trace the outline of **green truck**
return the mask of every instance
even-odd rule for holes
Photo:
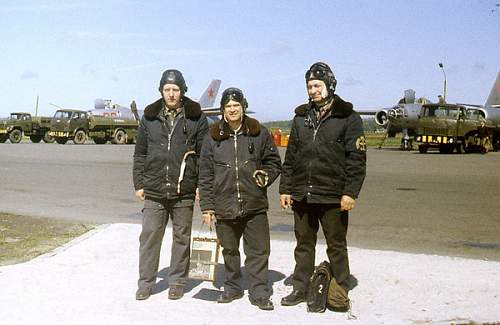
[[[49,135],[51,119],[50,117],[32,117],[30,113],[20,112],[15,112],[10,114],[9,118],[0,120],[0,143],[4,143],[7,139],[12,143],[18,143],[22,141],[23,136],[28,136],[33,143],[38,143],[42,140],[47,143],[51,143],[55,140]]]
[[[470,108],[461,105],[451,104],[439,104],[427,104],[422,106],[416,130],[415,141],[418,145],[419,153],[426,153],[429,148],[437,148],[440,153],[451,153],[455,151],[458,153],[470,152],[478,150],[479,139],[477,137],[477,131],[481,121],[484,117],[484,113],[480,109]]]
[[[81,144],[85,143],[87,139],[91,139],[97,144],[104,144],[109,141],[114,144],[130,144],[135,142],[139,122],[134,119],[129,119],[95,116],[88,112],[80,110],[62,109],[57,111],[51,121],[50,125],[51,129],[50,134],[58,144],[65,144],[68,140],[72,140],[76,144]]]

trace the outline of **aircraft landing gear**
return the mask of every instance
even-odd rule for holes
[[[413,145],[412,147],[413,141],[411,139],[407,139],[403,138],[401,140],[401,144],[400,148],[401,150],[410,151],[413,149]]]
[[[408,129],[406,128],[405,127],[402,131],[403,135],[402,136],[400,148],[401,150],[410,151],[412,150],[412,138],[411,140],[408,134]]]

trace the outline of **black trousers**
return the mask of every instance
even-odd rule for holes
[[[333,275],[339,284],[347,290],[350,272],[349,265],[346,239],[348,224],[348,211],[340,211],[340,205],[336,204],[309,204],[305,202],[294,202],[293,206],[295,223],[294,227],[297,244],[294,253],[296,265],[292,279],[294,289],[304,292],[308,289],[309,280],[314,270],[315,264],[315,248],[317,240],[317,234],[320,222],[327,244],[327,255],[331,266],[331,270]]]
[[[224,219],[217,220],[216,229],[217,235],[221,242],[223,248],[222,253],[225,265],[225,275],[224,290],[230,292],[241,291],[241,262],[239,248],[240,240],[243,235],[243,246],[246,257],[245,262],[245,266],[249,281],[249,295],[255,298],[270,297],[270,290],[268,284],[268,260],[270,253],[270,239],[268,218],[266,213],[262,213],[242,218],[228,220]]]
[[[167,223],[170,218],[172,221],[172,243],[171,252],[170,269],[168,277],[169,285],[185,285],[188,275],[190,255],[190,244],[193,213],[193,200],[154,200],[146,198],[144,203],[142,229],[139,240],[140,241],[139,256],[139,277],[138,284],[139,288],[151,288],[155,285],[158,271],[161,247]]]

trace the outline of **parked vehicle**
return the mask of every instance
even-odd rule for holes
[[[30,113],[18,112],[10,113],[10,117],[6,119],[0,120],[0,143],[4,143],[7,139],[12,143],[18,143],[22,141],[23,136],[28,136],[33,143],[38,143],[42,140],[47,143],[51,143],[55,140],[49,135],[51,118],[49,117],[32,117]]]
[[[54,137],[56,142],[60,144],[65,144],[68,140],[72,140],[76,144],[83,144],[87,139],[91,139],[97,144],[104,144],[108,141],[114,144],[119,144],[134,143],[136,138],[139,121],[133,119],[129,119],[95,116],[88,112],[79,110],[62,109],[57,111],[52,119],[50,135]]]
[[[422,106],[419,123],[416,131],[415,140],[418,145],[419,153],[426,153],[429,148],[438,148],[440,153],[452,153],[455,149],[457,153],[470,152],[478,150],[477,145],[478,141],[477,136],[477,129],[481,121],[484,117],[484,111],[474,108],[466,108],[465,106],[453,104],[428,104]]]

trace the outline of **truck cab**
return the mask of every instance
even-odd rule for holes
[[[11,143],[18,143],[22,140],[23,136],[28,136],[33,143],[38,143],[42,140],[47,143],[53,142],[53,139],[50,137],[49,132],[50,123],[48,122],[48,118],[42,117],[32,117],[31,113],[19,112],[14,112],[10,114],[9,119],[5,119],[0,122],[0,143],[5,142],[8,138]]]
[[[423,105],[421,109],[419,125],[416,130],[415,140],[418,145],[419,153],[426,153],[429,148],[437,148],[440,153],[451,153],[456,150],[458,154],[468,149],[468,138],[475,133],[479,125],[479,121],[484,115],[482,111],[477,109],[469,109],[461,105],[441,103]]]
[[[14,112],[16,113],[11,113],[9,118],[10,120],[23,121],[31,121],[31,114],[29,113],[22,113]]]
[[[57,143],[61,144],[65,144],[68,140],[72,139],[75,144],[83,144],[86,140],[89,129],[89,116],[86,111],[65,109],[63,110],[57,110],[51,121],[51,130],[50,134],[54,137]]]

